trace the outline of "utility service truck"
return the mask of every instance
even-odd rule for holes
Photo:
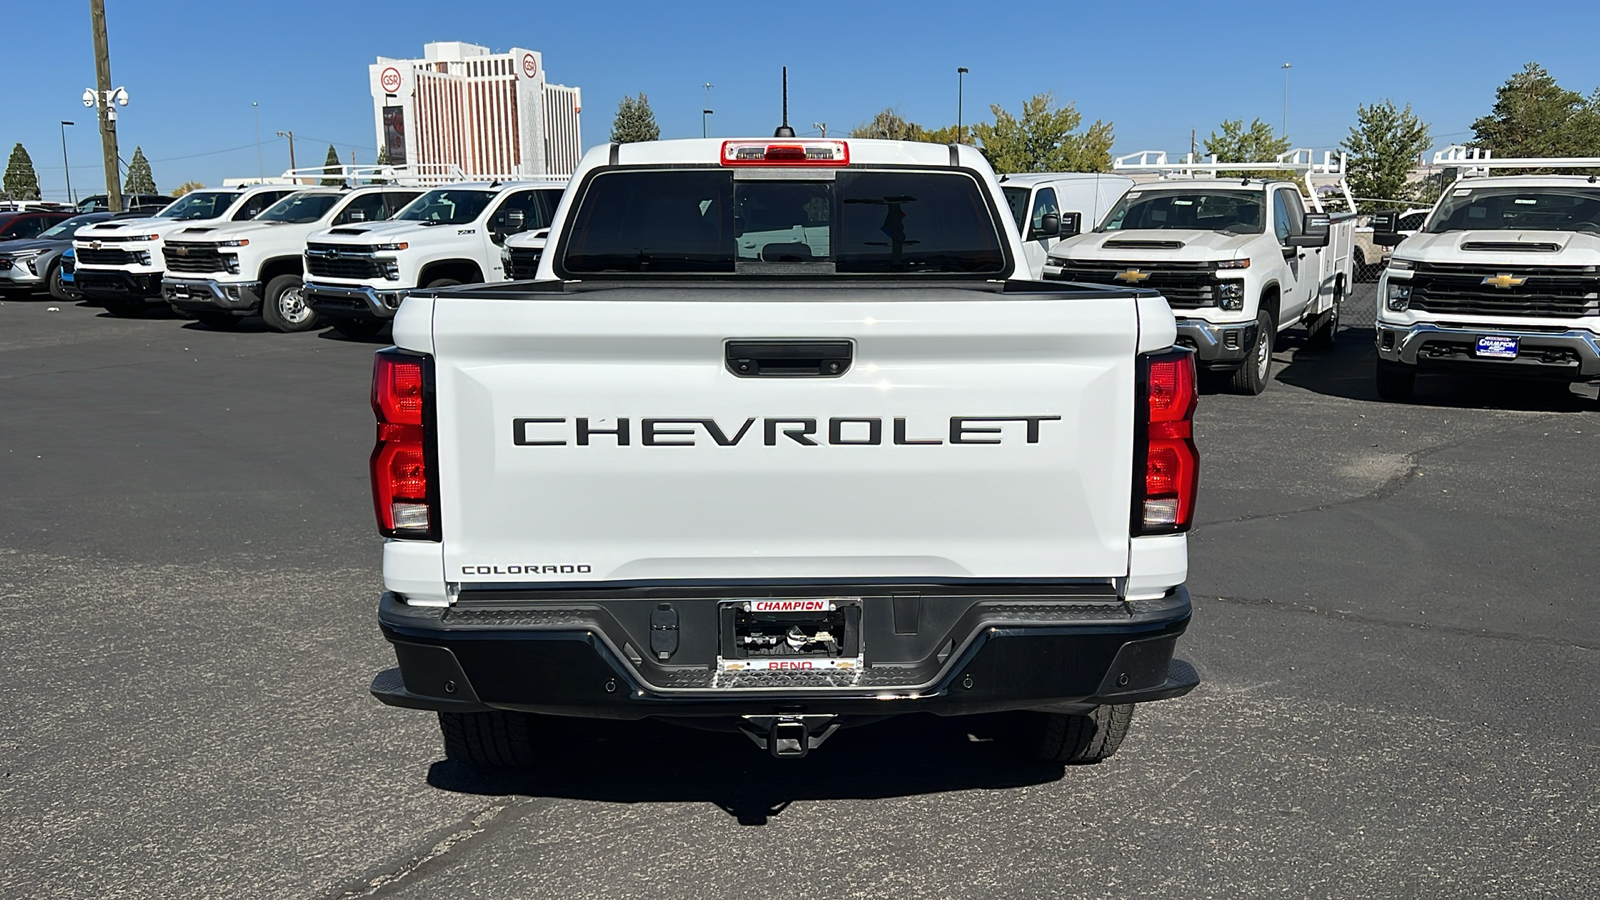
[[[377,616],[399,664],[377,675],[370,690],[384,704],[438,712],[448,757],[481,767],[539,762],[560,741],[556,716],[665,720],[741,731],[777,757],[805,756],[839,727],[905,713],[1010,713],[1008,737],[1048,761],[1089,763],[1112,755],[1128,730],[1134,704],[1186,694],[1199,677],[1172,654],[1188,624],[1187,543],[1197,484],[1194,354],[1178,345],[1173,313],[1153,290],[1032,281],[1006,198],[983,156],[969,146],[785,138],[614,143],[586,153],[554,217],[534,281],[412,292],[394,319],[394,347],[376,354],[372,398],[379,425],[370,466],[386,583]]]
[[[305,304],[302,293],[304,252],[308,235],[327,228],[386,220],[423,192],[423,187],[395,183],[407,180],[388,166],[348,166],[307,170],[308,177],[343,183],[297,190],[249,221],[213,223],[181,229],[167,238],[162,249],[166,271],[163,280],[163,296],[174,309],[191,314],[211,328],[231,328],[248,316],[259,313],[271,329],[283,332],[305,331],[318,325],[316,313]]]
[[[1600,172],[1600,158],[1493,158],[1491,151],[1454,146],[1435,153],[1434,165],[1459,168],[1462,176],[1444,193],[1418,232],[1406,238],[1392,214],[1375,217],[1375,239],[1398,244],[1379,282],[1376,322],[1377,390],[1385,400],[1402,400],[1412,396],[1418,372],[1467,372],[1569,382],[1600,382],[1600,186],[1595,175],[1525,174],[1495,176],[1493,172],[1574,169]]]
[[[464,182],[438,187],[425,193],[387,222],[343,225],[313,233],[305,249],[307,275],[303,291],[308,305],[338,330],[352,336],[373,335],[392,319],[406,297],[417,289],[506,280],[501,248],[510,234],[547,228],[566,183],[566,179],[535,182]]]
[[[148,218],[118,219],[80,229],[74,239],[76,289],[86,298],[118,316],[139,316],[152,306],[164,303],[161,286],[167,260],[162,251],[166,238],[177,231],[194,227],[248,221],[297,189],[293,184],[246,184],[224,189],[202,189],[190,192]]]
[[[1318,164],[1309,150],[1295,150],[1267,163],[1198,163],[1191,156],[1172,164],[1161,151],[1146,151],[1116,159],[1113,171],[1157,175],[1160,179],[1137,184],[1120,198],[1093,232],[1065,240],[1052,249],[1043,271],[1045,279],[1145,287],[1160,291],[1175,312],[1180,343],[1195,350],[1201,367],[1228,374],[1235,392],[1260,394],[1270,382],[1273,349],[1279,333],[1303,325],[1312,346],[1330,346],[1337,336],[1340,304],[1352,283],[1351,258],[1354,212],[1330,213],[1324,209],[1319,191],[1325,184],[1341,194],[1350,211],[1356,207],[1344,181],[1343,159],[1330,153]],[[1304,185],[1281,179],[1298,173]],[[1251,177],[1251,173],[1273,173],[1271,177]]]

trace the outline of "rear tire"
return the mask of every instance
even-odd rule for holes
[[[205,327],[217,330],[232,330],[238,327],[241,318],[227,313],[215,312],[195,312],[194,317]]]
[[[1333,302],[1329,310],[1320,316],[1316,322],[1308,331],[1307,342],[1308,348],[1319,350],[1328,350],[1333,348],[1337,340],[1340,316],[1340,309],[1344,295],[1344,287],[1341,275],[1340,280],[1336,282]]]
[[[450,278],[439,278],[427,283],[426,288],[431,289],[435,289],[461,285],[463,282]]]
[[[497,711],[466,713],[439,712],[438,717],[447,759],[475,768],[488,769],[524,768],[537,763],[534,735],[535,717],[524,712]]]
[[[98,301],[99,305],[113,316],[128,318],[142,317],[150,306],[141,298],[115,297]]]
[[[1388,401],[1405,401],[1413,396],[1416,374],[1414,368],[1388,364],[1379,361],[1376,370],[1376,388],[1381,399]]]
[[[1263,392],[1270,380],[1272,348],[1276,338],[1276,330],[1270,313],[1262,309],[1258,314],[1256,322],[1257,330],[1256,340],[1247,359],[1232,375],[1231,388],[1234,393],[1253,396]]]
[[[1084,714],[1032,712],[1022,714],[1019,749],[1038,761],[1062,764],[1088,764],[1097,763],[1115,754],[1130,729],[1134,704],[1100,706]]]
[[[377,320],[370,320],[335,318],[330,323],[333,330],[348,338],[359,340],[367,340],[377,335],[383,328],[384,322]]]
[[[316,312],[305,303],[302,293],[302,279],[299,275],[285,274],[271,279],[267,284],[263,295],[262,308],[263,319],[270,329],[283,333],[294,333],[313,329],[319,324]]]

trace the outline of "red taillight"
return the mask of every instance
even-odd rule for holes
[[[380,531],[385,537],[437,539],[437,525],[430,482],[430,471],[425,426],[425,358],[386,349],[375,356],[371,403],[377,420],[377,440],[370,462],[373,498]]]
[[[721,163],[726,166],[752,165],[757,166],[845,166],[849,164],[849,151],[847,142],[834,140],[798,141],[787,140],[779,142],[760,140],[726,141],[722,144]]]
[[[1193,416],[1197,401],[1196,371],[1192,352],[1181,350],[1141,357],[1141,394],[1138,411],[1140,416],[1135,454],[1135,483],[1132,525],[1133,534],[1159,534],[1186,531],[1191,525],[1198,482],[1198,452],[1193,440]]]

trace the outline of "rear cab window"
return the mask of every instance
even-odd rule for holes
[[[966,170],[861,169],[734,172],[724,168],[639,169],[597,171],[580,190],[566,226],[556,264],[559,276],[583,278],[637,275],[911,275],[935,277],[1002,277],[1011,271],[1003,230],[985,187]]]

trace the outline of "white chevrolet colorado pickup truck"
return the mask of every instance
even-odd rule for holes
[[[303,290],[307,304],[340,332],[353,336],[375,335],[393,317],[407,296],[416,289],[504,281],[502,247],[508,236],[530,229],[546,229],[566,182],[562,182],[494,182],[449,184],[426,192],[387,222],[362,225],[345,225],[313,233],[306,244],[306,280]]]
[[[1399,229],[1405,224],[1392,216],[1375,217],[1375,239],[1398,243],[1379,281],[1375,332],[1377,391],[1387,401],[1411,397],[1418,372],[1465,372],[1565,382],[1600,383],[1600,184],[1591,175],[1492,175],[1492,169],[1600,168],[1600,159],[1494,159],[1486,153],[1453,146],[1436,154],[1435,164],[1465,168],[1464,176],[1445,192],[1419,231],[1406,238]]]
[[[80,229],[74,239],[75,267],[74,284],[85,298],[117,316],[139,316],[152,306],[163,305],[162,281],[165,270],[164,240],[174,232],[192,227],[250,220],[295,190],[293,185],[245,185],[235,188],[193,190],[149,218],[118,219]]]
[[[386,220],[423,192],[421,188],[387,184],[354,188],[329,186],[306,189],[287,196],[250,221],[190,227],[170,235],[163,248],[166,267],[162,291],[167,302],[176,309],[191,313],[209,327],[228,328],[259,312],[269,327],[280,332],[304,331],[318,326],[316,314],[303,302],[302,289],[304,252],[308,235],[326,228]]]
[[[1172,654],[1191,617],[1184,577],[1199,465],[1191,430],[1196,397],[1193,352],[1177,346],[1172,312],[1155,291],[1042,283],[1025,278],[1019,236],[993,172],[974,148],[898,142],[776,139],[610,144],[587,153],[556,215],[536,280],[411,294],[394,322],[395,347],[377,353],[371,397],[379,429],[370,466],[386,582],[377,617],[399,663],[375,677],[371,693],[386,704],[438,712],[448,757],[478,766],[537,762],[552,715],[733,724],[777,757],[805,755],[841,726],[919,710],[945,715],[1014,712],[1012,737],[1054,762],[1096,762],[1118,749],[1137,703],[1187,694],[1199,677]]]
[[[1231,166],[1247,172],[1278,166],[1342,179],[1341,163],[1295,162],[1298,150],[1265,164],[1165,163],[1163,153],[1150,151],[1119,159],[1114,167],[1121,171],[1161,171],[1169,179],[1137,185],[1124,194],[1094,231],[1063,241],[1052,249],[1043,271],[1045,279],[1148,287],[1160,291],[1175,311],[1180,343],[1195,350],[1201,367],[1229,375],[1234,392],[1259,395],[1271,381],[1272,349],[1280,333],[1303,324],[1313,346],[1330,346],[1338,334],[1339,307],[1352,282],[1351,261],[1354,215],[1323,213],[1310,177],[1306,181],[1315,208],[1307,212],[1301,191],[1295,182],[1248,178],[1195,178]],[[1154,154],[1159,162],[1130,162]]]

